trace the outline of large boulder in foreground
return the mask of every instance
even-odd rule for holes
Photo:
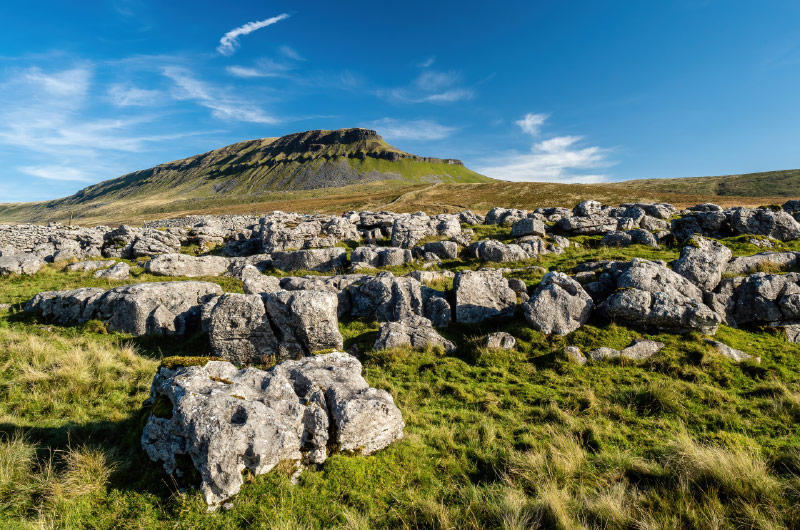
[[[508,286],[508,280],[497,270],[482,270],[480,271],[465,271],[457,273],[454,279],[453,288],[455,292],[456,306],[456,321],[460,323],[477,323],[493,317],[512,317],[516,308],[516,292]]]
[[[160,255],[148,261],[145,265],[146,271],[152,274],[160,276],[177,276],[190,277],[219,276],[226,273],[230,264],[230,260],[224,257],[218,256],[202,256],[198,257],[182,254],[170,253]]]
[[[634,259],[628,268],[616,278],[616,290],[602,303],[600,310],[610,320],[631,326],[651,330],[662,330],[681,333],[697,331],[709,334],[714,334],[721,321],[720,316],[703,303],[703,293],[698,287],[682,276],[663,266],[646,260]]]
[[[594,304],[591,297],[586,293],[578,282],[561,272],[549,272],[544,277],[528,301],[523,304],[524,315],[531,327],[545,334],[554,334],[565,335],[579,328],[589,319]]]
[[[693,235],[688,244],[682,248],[680,257],[673,265],[673,270],[705,291],[712,291],[719,283],[728,263],[732,256],[731,250],[717,241],[710,240],[698,235]]]
[[[282,461],[323,464],[329,453],[336,450],[368,455],[387,446],[403,437],[404,421],[390,394],[370,387],[361,375],[361,364],[349,354],[336,352],[282,363],[267,371],[250,368],[239,370],[229,362],[211,361],[207,365],[175,368],[161,367],[155,377],[147,403],[155,408],[143,430],[141,444],[151,461],[161,461],[168,474],[177,473],[179,457],[188,456],[201,476],[201,490],[211,510],[240,491],[243,481],[242,472],[247,469],[256,475],[267,473]]]

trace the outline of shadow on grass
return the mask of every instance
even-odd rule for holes
[[[152,494],[164,499],[177,489],[174,480],[166,474],[160,464],[151,461],[142,448],[140,440],[143,428],[151,412],[151,407],[143,407],[134,411],[124,419],[119,421],[97,421],[85,423],[68,423],[58,427],[20,426],[9,423],[0,423],[0,439],[7,439],[17,433],[36,446],[38,457],[42,461],[52,457],[58,463],[58,455],[78,447],[85,446],[101,450],[109,460],[113,470],[109,479],[109,487],[118,490]]]

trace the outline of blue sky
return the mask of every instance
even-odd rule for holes
[[[312,129],[361,126],[375,128],[394,146],[421,155],[458,158],[488,176],[517,180],[591,182],[646,177],[681,177],[800,168],[800,1],[677,0],[660,2],[638,1],[404,2],[400,3],[350,2],[87,0],[79,2],[6,2],[0,18],[0,202],[47,199],[65,196],[89,184],[240,141]]]

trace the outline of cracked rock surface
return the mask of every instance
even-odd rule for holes
[[[243,484],[242,471],[247,469],[256,475],[267,473],[282,461],[294,461],[303,464],[322,464],[333,450],[367,455],[384,448],[403,437],[404,421],[390,394],[383,390],[371,388],[361,375],[361,363],[347,353],[335,352],[282,363],[268,370],[251,368],[239,369],[225,361],[210,361],[204,366],[161,368],[154,378],[147,405],[154,405],[154,410],[143,430],[141,445],[152,461],[161,461],[168,474],[180,474],[177,461],[182,454],[188,456],[201,476],[201,490],[210,509],[214,509],[238,492]]]

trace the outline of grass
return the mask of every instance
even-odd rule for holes
[[[280,470],[256,478],[248,475],[233,508],[208,515],[194,477],[172,478],[147,459],[139,445],[140,430],[152,410],[142,408],[158,365],[190,364],[208,353],[204,336],[149,339],[107,332],[100,321],[74,326],[53,326],[17,312],[18,305],[0,314],[0,528],[349,528],[558,528],[627,529],[654,528],[797,528],[800,515],[797,493],[800,489],[800,345],[789,344],[777,330],[740,330],[722,326],[715,339],[763,359],[761,363],[734,363],[719,354],[698,335],[644,334],[624,327],[593,322],[565,337],[547,337],[529,328],[521,317],[441,330],[459,346],[455,352],[371,349],[379,326],[375,321],[342,319],[340,326],[346,348],[357,346],[367,382],[392,393],[407,425],[403,440],[369,457],[333,455],[320,470],[306,470],[296,485]],[[0,302],[19,304],[40,290],[111,284],[87,274],[63,272],[61,264],[48,266],[35,276],[0,279]],[[594,246],[594,238],[583,238],[584,247],[511,266],[537,265],[549,270],[569,270],[581,261],[639,256],[668,260],[677,258],[678,249],[608,249]],[[666,343],[660,354],[642,362],[620,359],[577,366],[560,354],[568,344],[587,352],[603,345],[621,349],[640,336]],[[515,335],[518,344],[510,351],[483,349],[483,336],[501,330]],[[482,265],[468,259],[443,262],[442,269],[458,270]],[[240,281],[213,277],[227,292],[241,289]],[[510,273],[532,283],[541,272],[525,270]],[[160,280],[136,268],[130,282]],[[485,234],[502,238],[509,228],[490,227]]]

